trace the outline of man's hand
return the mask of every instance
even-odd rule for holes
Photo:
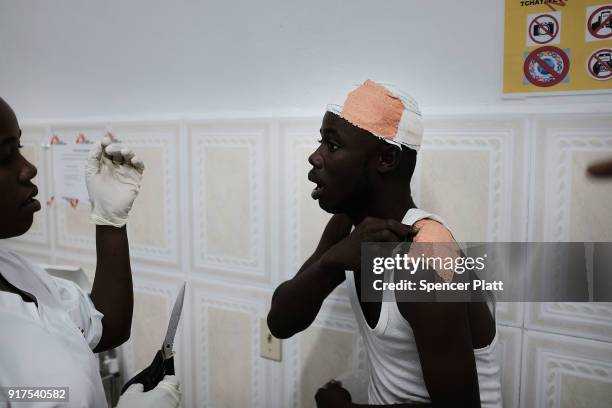
[[[128,388],[118,401],[117,408],[177,408],[180,403],[182,394],[180,390],[180,383],[176,376],[165,376],[163,380],[153,389],[147,392],[143,392],[143,384],[133,384]]]
[[[92,207],[91,219],[97,225],[108,225],[120,228],[126,224],[129,212],[140,188],[144,164],[136,157],[131,149],[112,143],[110,137],[106,136],[101,141],[97,141],[93,146],[88,157],[86,168],[86,183]]]
[[[412,239],[417,231],[413,227],[402,224],[396,220],[388,219],[387,220],[367,217],[344,239],[339,242],[329,249],[321,258],[322,263],[338,269],[346,270],[359,271],[361,264],[361,244],[364,242],[398,242]]]
[[[331,380],[316,392],[315,399],[318,408],[350,408],[352,404],[352,399],[350,393],[344,388],[342,386],[341,382]]]

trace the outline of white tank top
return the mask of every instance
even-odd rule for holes
[[[418,402],[424,403],[431,402],[424,380],[417,348],[413,332],[409,323],[400,313],[393,291],[385,291],[378,322],[374,329],[370,328],[363,314],[357,294],[353,272],[347,270],[346,277],[351,305],[363,338],[369,365],[369,383],[368,392],[369,404],[379,405]],[[488,346],[474,350],[482,407],[502,407],[500,372],[500,366],[497,353],[497,330],[494,338]],[[422,219],[429,218],[446,225],[440,217],[419,209],[410,209],[401,223],[411,225]],[[392,280],[392,273],[384,279]]]

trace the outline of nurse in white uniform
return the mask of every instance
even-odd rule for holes
[[[139,191],[144,165],[129,149],[120,147],[106,139],[93,145],[86,169],[86,180],[92,206],[91,220],[96,224],[97,267],[91,295],[84,292],[74,283],[49,276],[46,272],[18,254],[5,250],[0,243],[0,407],[107,407],[95,353],[117,347],[129,338],[133,307],[133,297],[127,233],[125,226],[130,208]],[[14,113],[8,104],[0,98],[0,240],[25,234],[32,225],[34,213],[41,209],[40,204],[35,198],[38,188],[31,182],[38,170],[19,153],[21,132]],[[166,377],[154,390],[144,393],[141,386],[133,386],[121,397],[119,407],[177,407],[181,397],[178,381],[173,377]],[[14,391],[29,387],[67,387],[66,402],[36,402],[22,399],[17,403]]]

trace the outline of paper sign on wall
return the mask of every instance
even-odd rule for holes
[[[55,134],[51,140],[51,146],[53,158],[53,172],[54,200],[61,200],[69,203],[74,209],[81,203],[88,203],[88,195],[85,180],[85,167],[90,148],[92,143],[82,132],[75,141],[65,141]]]
[[[568,94],[595,93],[612,93],[612,2],[608,0],[506,0],[505,9],[505,33],[504,56],[503,91],[507,95],[544,95],[553,93]]]

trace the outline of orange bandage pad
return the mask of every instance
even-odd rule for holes
[[[413,238],[413,242],[420,243],[419,248],[421,250],[426,247],[425,243],[432,243],[425,255],[429,257],[446,259],[446,257],[457,258],[460,254],[460,250],[449,230],[445,226],[434,220],[428,219],[423,219],[416,222],[414,225],[418,230],[417,235]],[[452,269],[443,269],[436,271],[441,279],[445,282],[451,282],[453,278],[454,272]]]
[[[393,95],[383,86],[371,80],[367,80],[361,86],[349,93],[343,106],[341,114],[342,117],[356,126],[375,134],[388,139],[394,139],[397,135],[400,122],[404,109],[404,105],[400,99]]]
[[[429,242],[434,243],[441,242],[446,243],[455,241],[454,237],[446,227],[437,221],[430,219],[424,219],[417,221],[414,225],[418,231],[413,240],[415,242]]]

